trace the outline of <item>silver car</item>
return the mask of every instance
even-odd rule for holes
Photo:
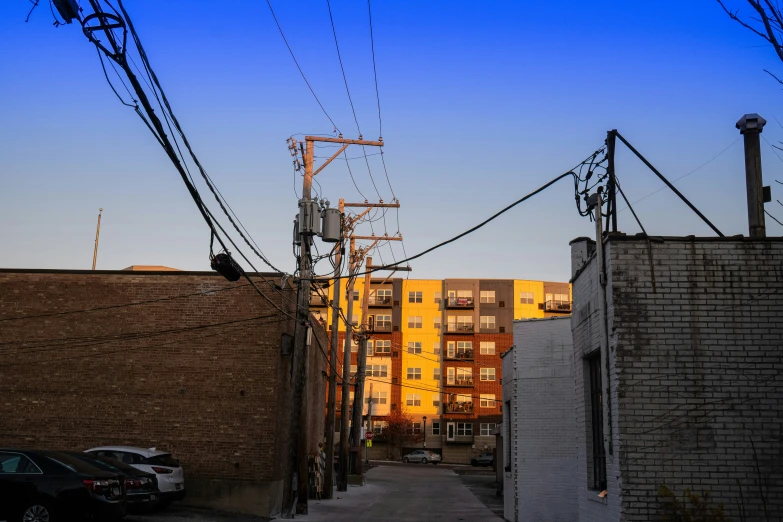
[[[424,464],[430,462],[435,465],[441,461],[441,457],[439,454],[426,450],[416,450],[409,454],[404,456],[402,459],[404,463],[414,462],[418,462]]]

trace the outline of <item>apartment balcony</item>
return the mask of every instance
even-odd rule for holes
[[[452,402],[448,403],[443,403],[443,414],[470,414],[474,413],[473,402]]]
[[[475,330],[474,323],[446,323],[446,333],[453,334],[473,334]]]
[[[446,386],[465,387],[474,387],[474,380],[472,376],[458,376],[453,380],[447,380]]]
[[[368,304],[369,307],[392,307],[392,296],[379,296],[373,295],[369,297]]]
[[[544,310],[545,312],[562,313],[571,313],[572,309],[571,301],[555,300],[545,300]]]
[[[456,352],[449,354],[448,349],[445,355],[445,359],[450,360],[474,360],[474,349],[467,349],[459,350],[459,348]]]
[[[388,333],[392,332],[392,325],[389,323],[372,323],[368,325],[368,331],[376,333]]]
[[[449,297],[446,303],[447,308],[460,309],[470,309],[474,308],[474,301],[473,297]]]

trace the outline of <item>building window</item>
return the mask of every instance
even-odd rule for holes
[[[433,371],[433,379],[439,381],[441,378],[441,372],[440,368],[435,368]]]
[[[375,355],[382,354],[386,354],[390,353],[391,349],[391,340],[375,340],[374,353]]]
[[[420,342],[408,342],[408,353],[417,354],[421,354],[422,352],[422,343]]]
[[[494,329],[495,327],[495,316],[480,316],[480,328],[483,329]]]
[[[432,422],[432,435],[440,435],[440,422]]]
[[[411,303],[422,303],[423,301],[423,296],[422,292],[418,291],[412,291],[408,293],[408,302]]]
[[[433,347],[433,353],[436,355],[440,355],[440,343],[439,341],[435,341]]]
[[[496,406],[495,394],[480,394],[480,407],[485,408],[495,408]]]
[[[455,383],[455,377],[456,369],[452,367],[448,367],[450,368],[447,368],[447,384],[450,385],[454,385]]]
[[[480,380],[483,381],[495,381],[495,368],[481,368],[480,371]]]
[[[473,386],[472,368],[456,368],[456,386]]]
[[[352,353],[357,353],[358,351],[358,343],[356,339],[354,338],[352,338],[350,344],[350,349]]]
[[[375,321],[374,325],[376,329],[391,329],[391,315],[375,315]]]
[[[388,428],[388,422],[386,421],[381,421],[373,420],[373,432],[376,434],[381,434],[385,428]]]
[[[411,433],[416,434],[420,434],[421,432],[421,422],[413,422],[411,425]]]
[[[588,464],[588,469],[592,467],[591,480],[590,489],[601,491],[607,488],[606,469],[606,462],[604,448],[603,415],[601,363],[600,354],[587,359],[588,363],[591,413],[590,417],[591,449],[591,460]]]
[[[359,325],[358,324],[358,315],[354,314],[353,316],[352,314],[351,322],[353,326]]]
[[[350,376],[353,377],[356,375],[358,368],[357,370],[357,365],[350,365]]]
[[[373,341],[369,340],[366,342],[367,350],[367,356],[370,357],[374,355],[373,345]]]
[[[422,376],[421,375],[421,368],[407,368],[407,379],[412,380],[421,380]]]
[[[495,291],[480,291],[480,303],[485,304],[491,303],[495,303]]]
[[[533,292],[520,292],[520,304],[534,304],[534,296]]]
[[[421,395],[419,394],[406,394],[406,405],[409,406],[421,406]]]
[[[387,404],[388,392],[383,391],[379,391],[373,393],[371,397],[367,399],[367,403],[380,404]]]
[[[354,291],[353,294],[353,301],[359,301],[359,291]]]
[[[442,318],[440,316],[436,316],[434,319],[434,328],[439,329],[441,328],[441,322]]]
[[[496,351],[495,350],[495,342],[480,342],[480,355],[495,355]]]
[[[422,328],[422,317],[420,316],[411,316],[409,317],[408,318],[408,327],[411,328]]]
[[[442,293],[440,292],[435,292],[434,295],[434,303],[439,305],[442,299]]]
[[[374,377],[388,377],[388,365],[367,365],[367,376]]]
[[[457,436],[472,436],[472,423],[457,423],[457,433],[456,431]]]
[[[440,395],[438,394],[433,394],[432,397],[432,404],[434,407],[439,408],[440,406]]]
[[[392,289],[379,289],[373,293],[375,298],[374,302],[378,304],[390,304],[392,299]],[[372,299],[369,303],[373,303]]]
[[[496,424],[492,423],[480,423],[480,435],[483,436],[491,436],[496,426]]]

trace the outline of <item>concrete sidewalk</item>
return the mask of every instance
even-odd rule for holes
[[[377,466],[368,471],[366,485],[362,487],[349,487],[348,492],[335,492],[335,500],[309,501],[309,515],[296,518],[306,522],[358,521],[368,522],[403,521],[444,521],[497,522],[501,519],[483,504],[460,480],[454,471],[436,466],[409,465],[405,466]]]

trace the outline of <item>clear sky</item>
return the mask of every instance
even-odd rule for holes
[[[742,142],[733,124],[745,113],[758,112],[770,121],[763,135],[773,144],[783,139],[783,90],[761,70],[783,71],[772,50],[726,17],[716,2],[710,0],[638,2],[373,1],[373,15],[386,162],[392,186],[402,205],[398,220],[408,255],[459,233],[571,167],[602,145],[607,130],[616,128],[672,180],[725,153],[676,184],[726,235],[747,234]],[[133,264],[159,264],[194,270],[208,269],[209,233],[171,163],[132,110],[121,105],[104,80],[96,52],[76,25],[55,28],[45,0],[25,24],[30,4],[25,0],[0,1],[0,267],[90,269],[98,207],[104,207],[98,269],[120,269]],[[279,267],[292,272],[291,227],[302,178],[295,180],[285,139],[295,133],[331,133],[333,129],[302,81],[263,0],[235,2],[124,0],[151,61],[188,136],[213,179],[265,253]],[[566,280],[570,277],[569,240],[594,233],[592,223],[576,214],[570,181],[563,181],[474,234],[414,262],[411,278],[478,277]],[[281,24],[315,92],[346,137],[357,136],[337,59],[326,2],[272,0]],[[332,7],[347,77],[365,139],[379,138],[366,3],[333,0]],[[712,235],[711,230],[665,189],[635,205],[647,232],[658,235]],[[633,202],[663,185],[620,145],[616,173]],[[317,175],[319,193],[331,200],[362,201],[342,161]],[[764,183],[773,185],[773,196],[780,199],[783,163],[763,141]],[[357,185],[369,200],[378,200],[363,159],[350,161]],[[376,187],[386,202],[392,197],[377,155],[370,158]],[[620,213],[620,229],[631,234],[639,231],[628,211]],[[398,232],[394,211],[387,213],[385,231]],[[769,235],[782,235],[783,228],[767,219]],[[783,208],[775,203],[767,209],[783,220]],[[400,244],[391,246],[397,259],[404,257]],[[393,260],[388,246],[381,253],[385,262]]]

